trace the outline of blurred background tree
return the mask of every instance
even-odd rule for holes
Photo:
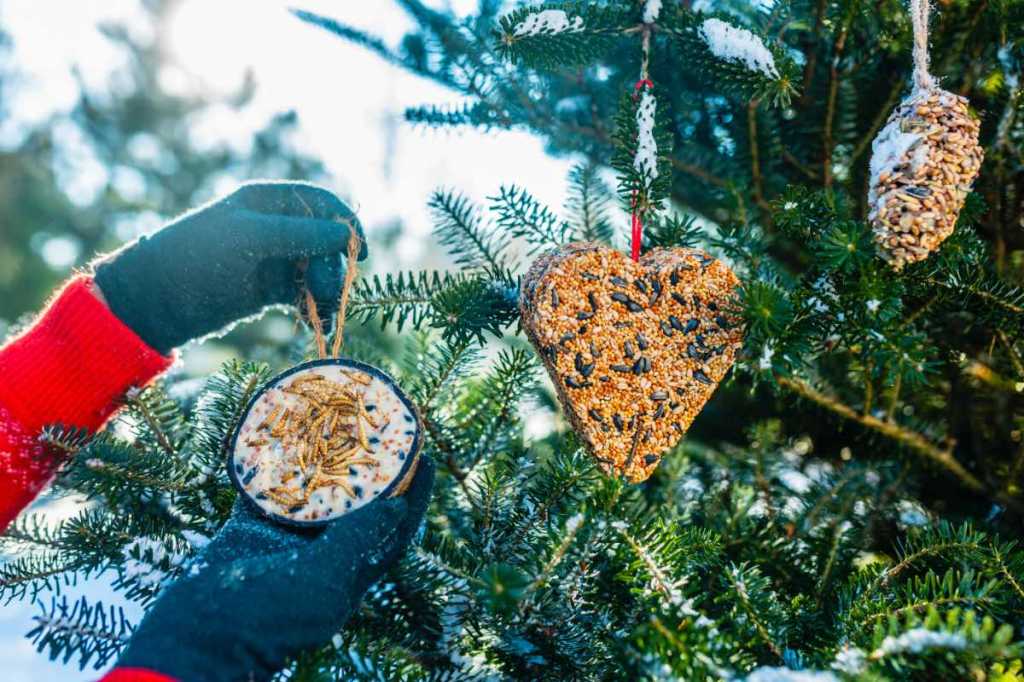
[[[153,23],[147,37],[140,37],[124,26],[106,24],[101,31],[126,56],[126,64],[114,74],[110,86],[98,92],[79,78],[81,94],[72,111],[59,113],[25,133],[18,145],[0,152],[0,285],[6,294],[0,301],[0,317],[9,321],[37,309],[53,289],[66,276],[68,267],[82,266],[97,253],[107,250],[212,197],[226,182],[268,177],[322,181],[326,177],[323,163],[297,151],[288,139],[298,120],[295,111],[283,111],[253,136],[251,147],[243,152],[227,144],[201,145],[195,140],[194,123],[210,107],[225,106],[238,111],[248,105],[255,86],[250,77],[238,84],[236,91],[225,97],[202,91],[187,95],[166,91],[160,73],[174,60],[165,43],[165,22],[179,3],[174,0],[148,0],[144,3]],[[58,170],[71,145],[71,153],[89,156],[101,178],[98,188],[81,196],[69,196]],[[9,68],[0,74],[7,87],[18,75]]]

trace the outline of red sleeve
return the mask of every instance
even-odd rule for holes
[[[99,682],[176,682],[174,678],[168,677],[159,673],[140,668],[118,668],[113,670],[103,677]]]
[[[90,277],[77,277],[69,282],[32,326],[0,349],[0,531],[36,496],[49,481],[60,461],[42,450],[36,439],[42,427],[56,423],[95,430],[100,428],[117,407],[117,401],[129,387],[144,385],[174,361],[150,348],[94,295]]]

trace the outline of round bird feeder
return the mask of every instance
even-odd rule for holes
[[[414,404],[391,377],[379,369],[351,359],[326,358],[302,363],[274,377],[250,400],[235,431],[227,464],[230,476],[237,489],[265,516],[291,526],[313,526],[325,524],[365,505],[377,498],[403,495],[415,472],[422,441],[422,426]]]

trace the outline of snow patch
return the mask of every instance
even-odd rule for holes
[[[174,568],[181,567],[187,558],[185,554],[177,551],[162,541],[146,537],[141,537],[134,540],[122,549],[122,555],[125,560],[122,569],[125,580],[136,580],[141,586],[152,587],[160,586],[168,576],[168,572],[165,567]]]
[[[565,33],[576,33],[583,30],[584,26],[583,18],[578,16],[571,19],[564,10],[548,9],[528,15],[513,28],[513,36],[518,37],[527,37],[539,35],[555,35]]]
[[[636,154],[634,160],[634,168],[644,179],[648,188],[658,176],[657,161],[658,150],[654,134],[657,100],[649,90],[644,90],[641,95],[640,102],[636,115],[638,130],[638,141]]]
[[[643,22],[648,24],[656,22],[662,6],[662,0],[646,0],[643,12]]]
[[[778,78],[779,74],[772,55],[760,38],[748,30],[733,26],[717,18],[710,18],[703,23],[700,29],[701,36],[715,56],[724,60],[743,64],[749,69],[771,78]]]
[[[746,677],[746,682],[839,682],[839,679],[833,673],[824,671],[798,671],[787,668],[770,667],[764,666],[754,670],[751,674]]]
[[[870,656],[876,659],[888,655],[906,652],[919,653],[926,649],[939,648],[961,650],[965,648],[967,644],[966,640],[961,634],[933,631],[922,628],[915,628],[895,637],[891,636],[886,637],[878,648]]]
[[[851,675],[859,675],[864,669],[866,665],[866,655],[863,650],[853,647],[848,647],[838,653],[831,667],[836,670]]]
[[[881,302],[877,299],[871,299],[865,302],[868,313],[876,313],[880,306]]]

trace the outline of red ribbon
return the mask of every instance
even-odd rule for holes
[[[635,262],[639,261],[640,252],[642,243],[643,231],[643,224],[642,213],[636,210],[637,200],[637,194],[634,190],[632,198],[631,227],[631,257]],[[634,88],[638,93],[645,88],[653,89],[654,85],[652,81],[646,77],[637,81]]]
[[[642,240],[642,234],[643,228],[642,215],[635,210],[635,194],[634,197],[634,209],[631,216],[632,222],[631,249],[631,256],[635,263],[639,261],[640,252]]]

